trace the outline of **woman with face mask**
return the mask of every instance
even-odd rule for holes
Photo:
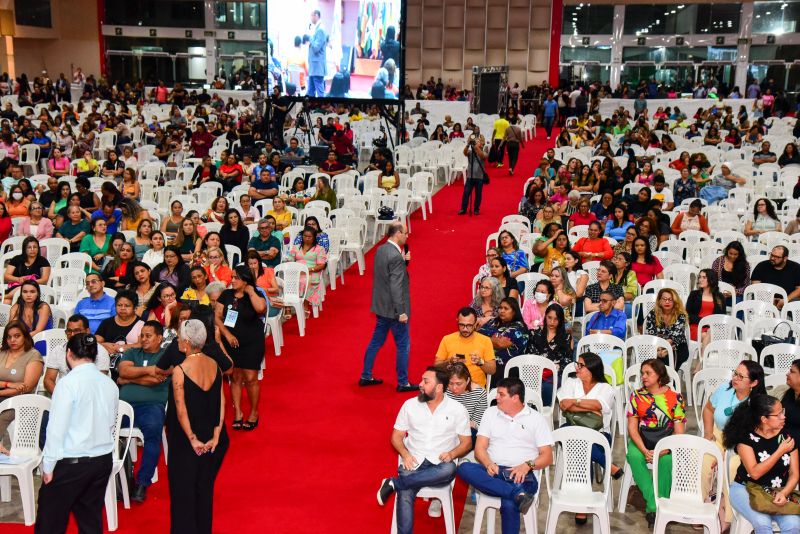
[[[532,299],[526,299],[522,309],[523,320],[530,330],[535,330],[540,329],[544,323],[545,313],[549,304],[552,302],[555,291],[553,284],[548,280],[540,280],[536,285]]]

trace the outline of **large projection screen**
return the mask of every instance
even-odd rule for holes
[[[402,37],[403,1],[397,0],[267,0],[267,47],[270,58],[271,85],[278,83],[290,96],[318,98],[389,101],[397,101],[404,82],[401,45]]]

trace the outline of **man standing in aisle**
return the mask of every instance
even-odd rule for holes
[[[461,208],[458,214],[461,215],[465,214],[469,205],[469,202],[473,189],[475,193],[474,208],[473,212],[477,216],[480,212],[480,207],[482,196],[482,189],[484,177],[486,155],[484,149],[484,137],[480,135],[472,134],[462,152],[467,158],[467,167],[465,175],[465,187],[462,196]]]
[[[359,386],[381,385],[383,381],[372,376],[372,370],[377,353],[383,345],[390,330],[394,338],[396,349],[396,366],[398,382],[397,392],[417,391],[418,385],[408,383],[408,365],[410,345],[409,326],[410,304],[409,281],[406,263],[410,258],[409,253],[403,251],[408,235],[407,227],[398,221],[389,226],[387,234],[387,242],[380,246],[376,253],[374,263],[374,280],[371,311],[376,314],[376,325],[371,339],[366,350]]]
[[[455,460],[468,453],[471,447],[471,432],[468,412],[463,405],[444,395],[450,377],[446,370],[428,367],[422,377],[418,396],[406,401],[398,414],[391,437],[391,443],[401,458],[397,477],[383,479],[377,498],[380,505],[385,505],[391,494],[396,492],[397,534],[409,534],[413,532],[414,501],[420,488],[446,486],[454,479],[456,472]]]
[[[552,132],[553,126],[558,120],[558,104],[554,99],[552,94],[548,94],[547,98],[543,104],[543,123],[547,136],[547,140],[550,140]]]
[[[308,51],[308,70],[309,84],[307,96],[316,97],[325,97],[325,88],[324,77],[326,73],[326,52],[328,37],[320,21],[321,15],[320,10],[313,10],[311,16],[311,24],[310,29],[311,39]]]
[[[62,533],[66,531],[70,513],[73,512],[80,533],[101,534],[103,530],[102,514],[106,487],[112,470],[112,450],[116,444],[112,433],[116,424],[118,404],[118,389],[111,379],[99,371],[94,364],[98,350],[97,338],[91,334],[78,334],[71,337],[67,344],[67,366],[72,370],[58,382],[53,393],[47,430],[47,441],[43,452],[42,473],[42,484],[39,491],[37,520],[35,526],[35,534]]]
[[[503,166],[504,152],[504,139],[506,131],[510,124],[506,117],[501,114],[495,121],[493,125],[492,142],[492,149],[495,151],[491,162],[494,162],[498,168]]]

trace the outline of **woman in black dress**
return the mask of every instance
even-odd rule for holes
[[[186,354],[186,359],[174,369],[172,376],[172,387],[169,393],[166,423],[169,447],[171,454],[168,470],[170,496],[171,534],[210,534],[212,530],[214,484],[229,444],[224,424],[225,397],[222,391],[222,374],[215,360],[201,352],[208,333],[202,321],[190,319],[181,324],[178,349]]]
[[[264,325],[262,318],[267,312],[267,303],[263,296],[257,292],[252,273],[246,265],[240,265],[235,268],[232,278],[232,289],[225,290],[219,298],[216,310],[216,324],[222,335],[223,346],[234,362],[234,369],[231,380],[231,395],[234,408],[234,420],[232,426],[234,430],[254,430],[258,423],[258,406],[260,390],[258,374],[264,355]],[[245,422],[241,406],[242,388],[246,388],[252,411]]]

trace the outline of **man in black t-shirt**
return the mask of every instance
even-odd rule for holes
[[[770,254],[769,259],[758,264],[752,272],[751,279],[751,284],[766,283],[777,285],[785,290],[790,302],[800,297],[800,264],[788,259],[789,251],[787,247],[780,245],[773,248]],[[782,298],[775,298],[774,302],[778,309],[782,309],[784,302]]]
[[[336,130],[333,118],[328,118],[327,123],[320,128],[319,133],[320,141],[326,144],[330,144],[332,140],[334,134]]]

